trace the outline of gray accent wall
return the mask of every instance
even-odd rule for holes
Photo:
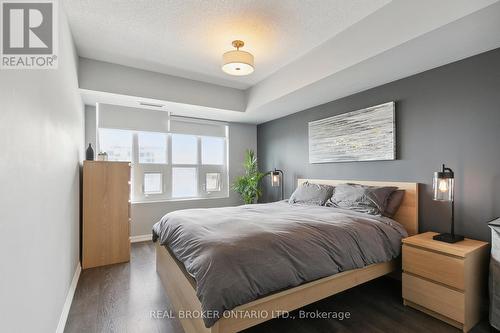
[[[432,201],[432,175],[445,163],[455,171],[456,181],[456,231],[468,237],[486,240],[490,237],[486,221],[500,215],[500,49],[491,51],[321,105],[278,119],[258,125],[257,134],[259,164],[263,172],[276,167],[285,171],[285,196],[289,197],[295,187],[298,178],[409,181],[421,183],[420,192],[420,231],[448,232],[450,223],[449,206],[445,203]],[[390,101],[396,101],[397,149],[397,161],[356,162],[313,164],[308,163],[308,122],[339,114],[380,104]],[[278,200],[279,190],[270,187],[269,179],[265,179],[263,201]]]
[[[66,318],[62,313],[66,300],[71,301],[70,287],[79,263],[80,175],[80,168],[83,157],[84,126],[82,101],[78,92],[77,71],[77,59],[70,32],[60,5],[59,8],[59,67],[53,70],[0,70],[0,140],[2,144],[0,162],[0,332],[38,332],[43,333],[62,332]]]

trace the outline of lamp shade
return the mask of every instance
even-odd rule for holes
[[[223,63],[222,70],[228,74],[238,76],[242,76],[251,74],[254,70],[254,59],[253,55],[247,52],[238,50],[233,50],[235,51],[230,51],[223,54]]]
[[[236,76],[242,76],[251,74],[254,70],[254,57],[251,53],[244,51],[238,50],[244,45],[243,41],[236,40],[231,44],[238,49],[223,53],[223,62],[222,69],[225,73]]]
[[[447,169],[443,163],[442,171],[436,172],[434,173],[433,182],[433,199],[437,201],[454,201],[454,174],[452,170],[448,168]]]
[[[274,187],[279,187],[281,182],[281,177],[280,172],[276,170],[271,172],[271,186]]]

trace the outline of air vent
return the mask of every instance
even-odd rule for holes
[[[151,103],[143,102],[139,102],[140,105],[145,106],[158,108],[162,108],[166,105],[160,104]]]

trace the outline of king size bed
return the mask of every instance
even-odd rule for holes
[[[168,296],[179,316],[185,333],[226,333],[237,332],[391,272],[397,268],[396,258],[400,255],[401,238],[418,233],[418,183],[299,179],[298,186],[306,184],[320,184],[332,187],[347,183],[353,183],[370,187],[389,187],[404,191],[399,207],[392,218],[320,205],[290,204],[286,201],[264,204],[220,208],[187,210],[169,213],[153,227],[153,238],[156,242],[156,258],[157,270]]]

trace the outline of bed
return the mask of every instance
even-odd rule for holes
[[[268,274],[257,275],[253,279],[253,284],[247,286],[230,283],[239,279],[228,279],[223,287],[209,288],[202,278],[207,268],[196,266],[196,256],[203,255],[204,252],[195,253],[194,260],[186,254],[192,248],[198,246],[202,238],[183,239],[182,228],[190,228],[190,224],[181,224],[170,226],[169,234],[172,242],[184,242],[180,244],[173,244],[168,248],[156,242],[156,265],[158,273],[168,296],[177,312],[190,315],[179,319],[186,333],[224,333],[237,332],[271,319],[281,313],[291,311],[373,279],[392,272],[398,268],[394,258],[394,249],[380,252],[378,260],[367,261],[374,263],[359,267],[354,259],[328,275],[324,276],[325,268],[334,269],[330,266],[324,264],[319,278],[298,276],[289,287],[269,292],[261,291],[259,278],[265,279]],[[334,185],[350,182],[373,186],[394,186],[405,191],[404,199],[393,220],[399,223],[394,224],[382,218],[366,223],[363,218],[350,214],[342,218],[355,222],[365,229],[376,224],[376,231],[380,229],[381,241],[393,230],[403,226],[408,235],[416,234],[418,229],[418,183],[334,180],[298,179],[298,185],[306,182],[319,184]],[[289,215],[299,220],[303,212],[310,214],[318,214],[318,221],[311,225],[304,224],[304,229],[299,232],[304,236],[318,228],[319,235],[330,232],[328,228],[333,228],[333,224],[320,223],[326,218],[319,214],[336,214],[325,207],[316,208],[298,208]],[[269,227],[283,234],[283,230],[279,229],[279,218],[271,219],[283,213],[283,202],[270,205],[254,206],[255,210],[260,211],[263,223],[269,223]],[[215,319],[208,314],[213,319],[207,319],[207,309],[212,309],[208,305],[217,298],[230,302],[223,316],[219,314]],[[258,289],[263,295],[253,299],[248,295],[243,295],[236,304],[232,297],[232,290],[240,289],[237,294],[242,293],[248,289]],[[214,209],[206,212],[184,212],[179,216],[193,219],[198,214],[213,214],[214,218],[225,210]],[[296,238],[293,242],[285,243],[292,253],[297,254]],[[314,258],[321,257],[321,252],[309,257],[304,252],[306,262],[310,262]],[[251,207],[232,210],[243,216]],[[226,240],[215,250],[235,245]],[[218,272],[217,261],[209,262],[213,271]],[[260,267],[255,265],[243,274],[257,274],[251,272]],[[400,247],[399,240],[397,244],[387,244],[382,248]],[[210,231],[207,227],[207,240],[202,240],[210,245]],[[230,255],[226,258],[230,269],[231,261],[236,257]],[[336,228],[345,229],[349,224],[340,223]],[[363,244],[369,241],[366,237],[359,241]],[[380,256],[391,259],[380,262]],[[324,262],[315,261],[319,268]],[[226,275],[231,276],[233,270],[229,269]],[[281,266],[282,271],[287,271],[287,266]],[[217,279],[212,278],[212,284],[217,284]],[[198,289],[193,275],[199,282]],[[345,235],[352,236],[348,229]],[[367,229],[368,234],[375,229]],[[201,222],[196,228],[200,231]],[[328,238],[323,238],[319,241],[324,242]],[[324,259],[328,261],[329,252]],[[284,233],[283,237],[288,238],[288,234]],[[350,270],[344,267],[355,267]],[[262,264],[265,268],[265,259]],[[306,238],[305,242],[311,241]]]

